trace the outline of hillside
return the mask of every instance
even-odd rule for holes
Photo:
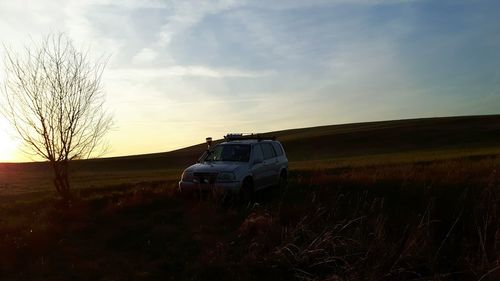
[[[353,157],[408,152],[417,152],[442,150],[478,150],[488,148],[500,148],[500,115],[486,116],[434,118],[371,122],[314,127],[271,132],[266,135],[275,136],[283,143],[290,162],[309,160],[320,160],[333,159],[341,157]],[[137,169],[174,168],[187,165],[195,161],[204,151],[206,144],[203,143],[174,151],[162,153],[82,161],[82,166],[86,169]]]
[[[500,114],[489,116],[477,116],[415,119],[359,123],[286,130],[266,133],[277,137],[284,145],[292,169],[305,169],[328,168],[422,162],[469,157],[476,158],[490,158],[500,156]],[[175,184],[183,168],[195,162],[206,148],[206,144],[202,143],[170,152],[76,161],[72,164],[74,184],[78,187],[106,186],[141,181],[169,181]],[[38,191],[44,188],[51,188],[51,171],[46,163],[11,163],[9,164],[0,164],[0,194],[21,193]]]
[[[481,116],[449,117],[370,122],[324,126],[269,132],[264,135],[275,136],[283,143],[290,162],[313,160],[334,160],[335,158],[368,157],[372,155],[387,155],[401,153],[418,153],[431,152],[439,154],[449,150],[454,152],[459,151],[469,154],[500,151],[500,115]],[[139,155],[75,161],[75,168],[91,171],[139,170],[150,169],[169,169],[183,167],[195,161],[203,152],[206,147],[205,142],[170,152]],[[24,163],[22,164],[0,164],[0,169],[39,169],[42,163]]]

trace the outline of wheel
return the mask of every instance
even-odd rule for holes
[[[252,183],[251,179],[245,179],[241,188],[240,193],[240,201],[245,204],[248,204],[253,198],[254,189],[253,186],[253,181]]]
[[[280,190],[284,190],[288,186],[288,182],[287,175],[286,171],[282,171],[280,175],[279,182],[278,186]]]

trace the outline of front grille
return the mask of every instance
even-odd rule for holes
[[[216,181],[218,173],[200,173],[195,172],[193,175],[194,179],[193,181],[202,184],[214,184]]]

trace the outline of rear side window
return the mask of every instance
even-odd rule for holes
[[[273,147],[270,143],[262,143],[261,146],[263,152],[264,158],[264,159],[268,159],[276,157],[276,154]]]
[[[264,159],[262,150],[260,145],[255,145],[252,150],[253,150],[254,155],[254,159],[262,159],[262,160]]]
[[[274,142],[272,143],[275,151],[278,156],[282,156],[284,154],[283,151],[283,150],[280,144],[276,142]]]

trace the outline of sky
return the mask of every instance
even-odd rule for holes
[[[500,1],[430,0],[234,1],[203,1],[93,0],[10,1],[0,0],[0,42],[15,48],[49,34],[63,32],[79,47],[90,48],[93,55],[110,57],[103,79],[103,86],[107,96],[106,108],[114,115],[115,124],[107,138],[110,148],[108,156],[163,152],[202,142],[208,135],[218,139],[228,132],[263,132],[293,128],[368,121],[459,115],[500,114]],[[27,161],[33,159],[18,151],[19,142],[9,125],[0,117],[0,161]],[[0,70],[0,84],[4,76]]]

